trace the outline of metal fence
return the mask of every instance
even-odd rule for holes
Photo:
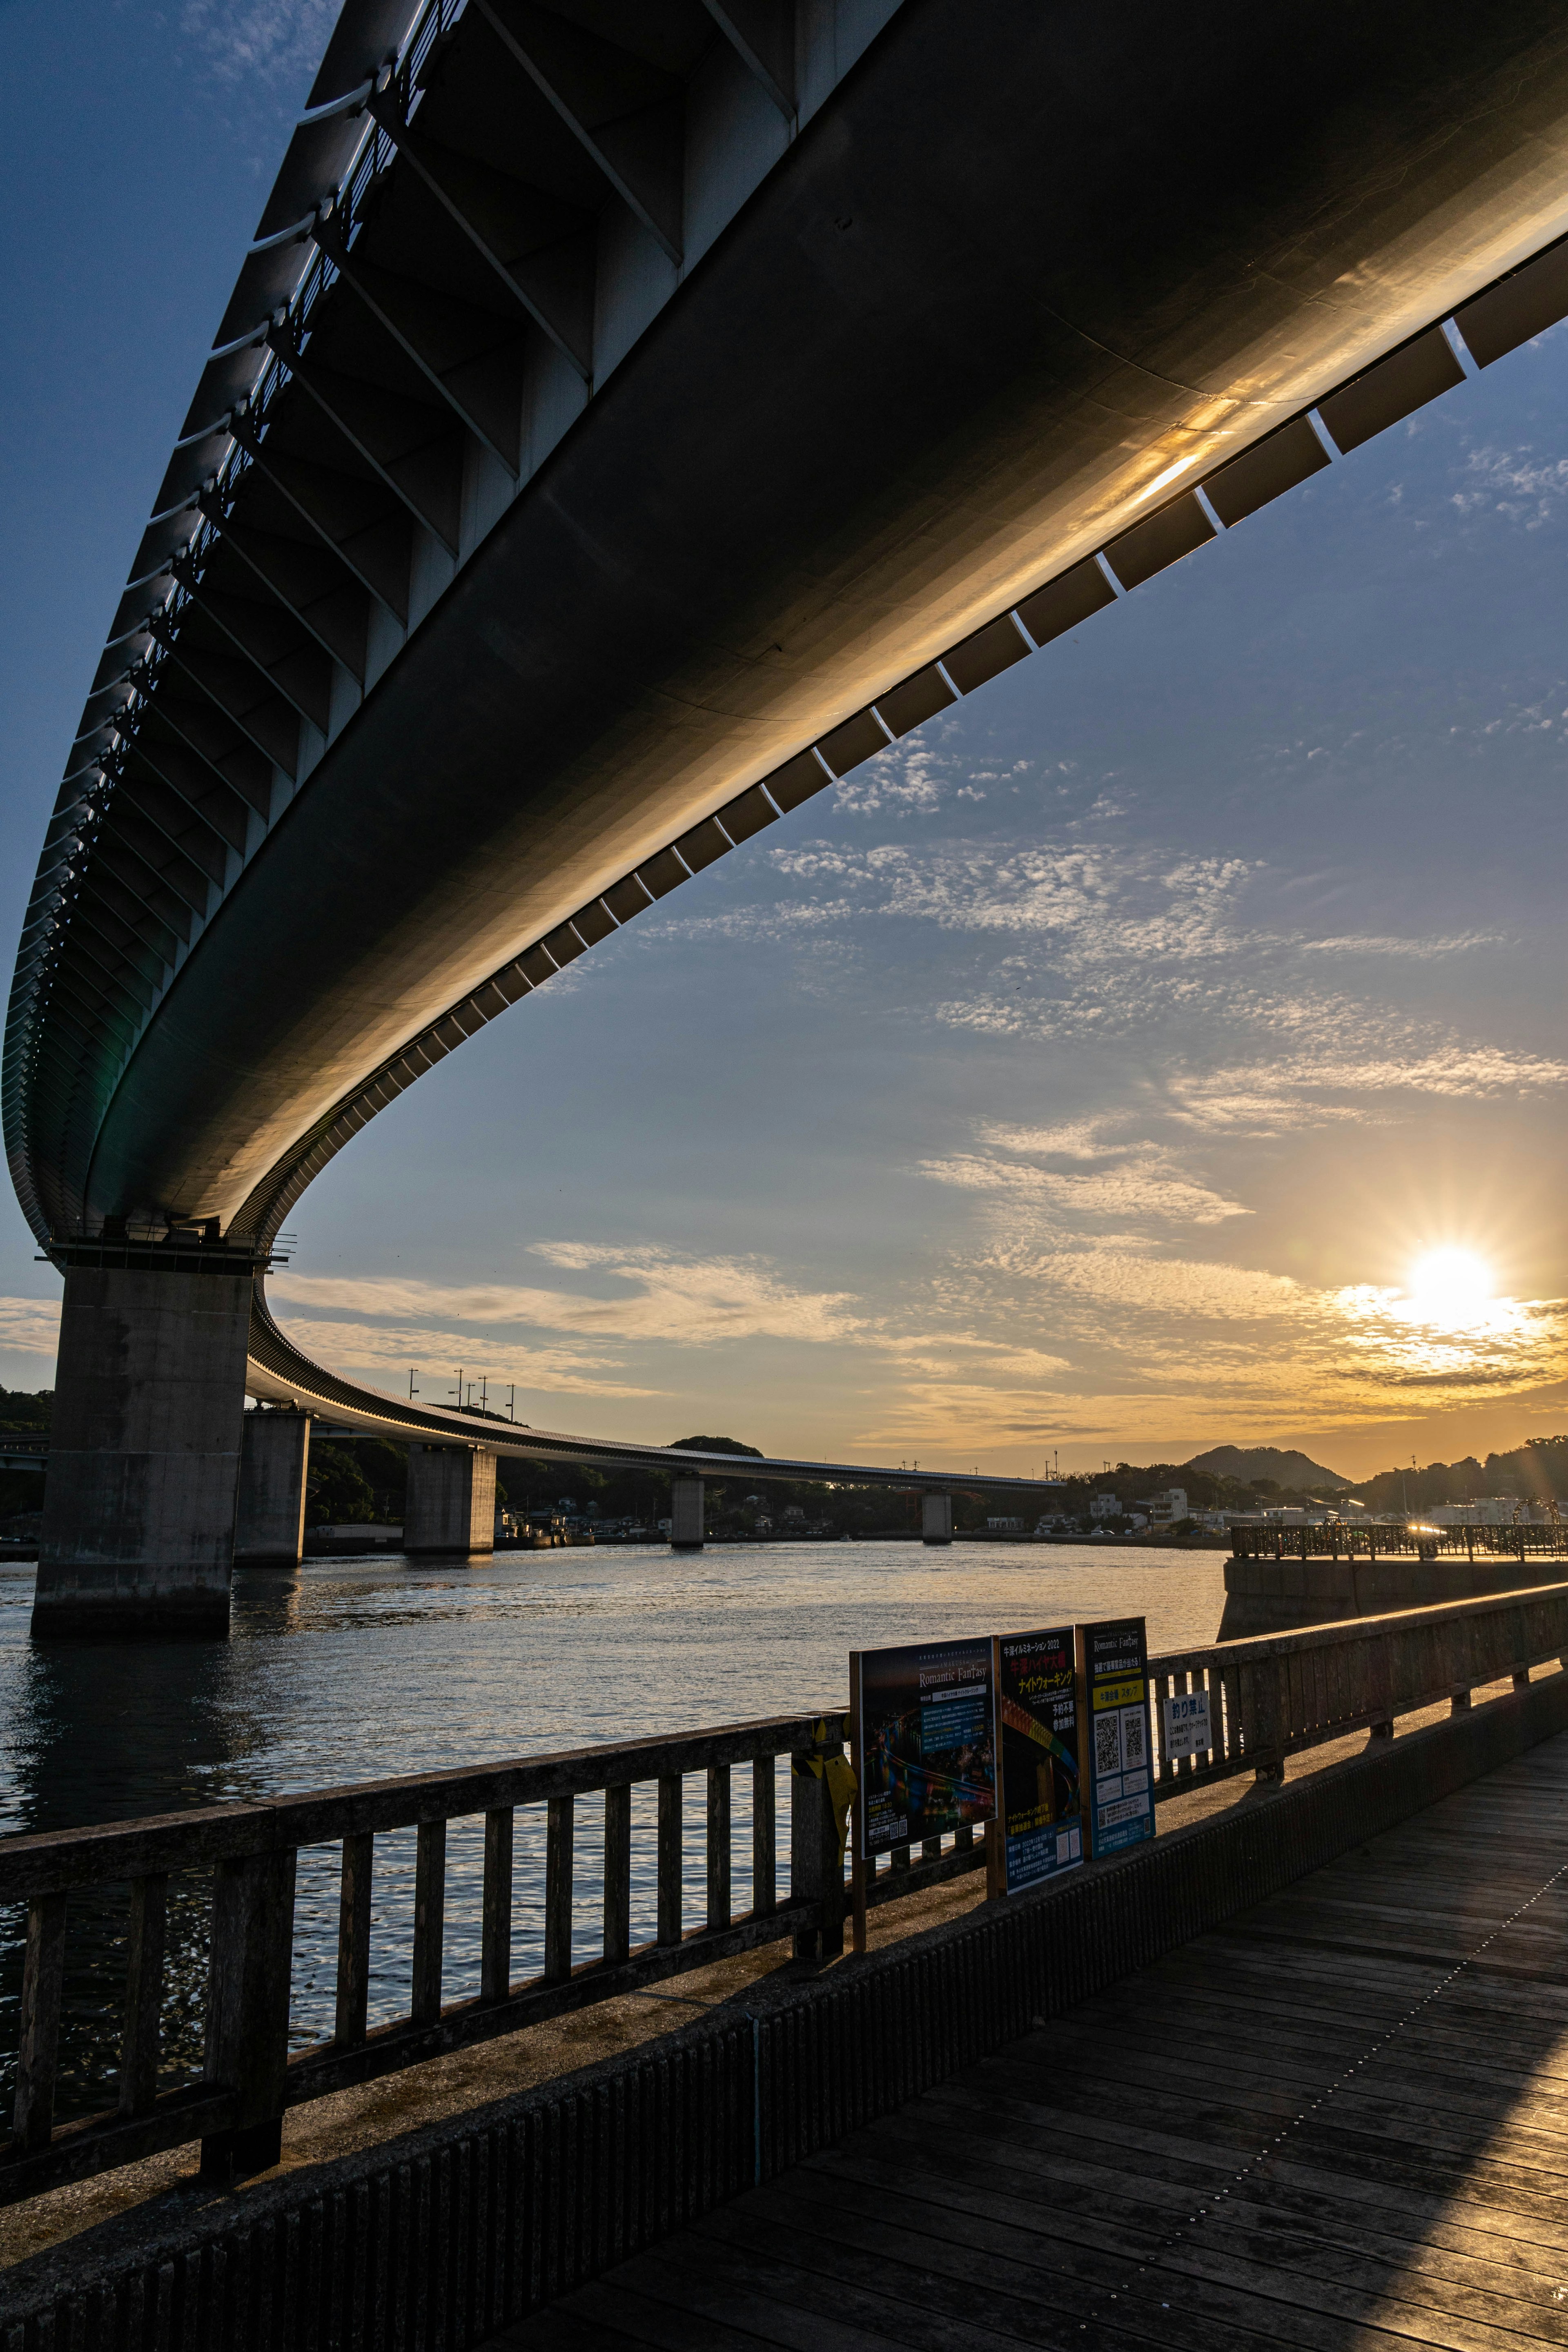
[[[1255,1522],[1231,1522],[1227,1530],[1237,1558],[1267,1559],[1384,1558],[1477,1559],[1568,1557],[1568,1529],[1558,1524],[1435,1526],[1415,1521],[1399,1525],[1339,1521],[1287,1526]]]
[[[209,2179],[275,2161],[287,2108],[786,1937],[799,1958],[817,1960],[844,1949],[845,1873],[820,1763],[842,1747],[846,1715],[776,1718],[432,1774],[0,1842],[0,1903],[28,1906],[13,2137],[0,2154],[0,2203],[199,2139]],[[1568,1647],[1568,1583],[1158,1657],[1149,1664],[1157,1733],[1156,1795],[1163,1799],[1242,1770],[1279,1778],[1288,1756],[1363,1728],[1386,1736],[1398,1715],[1445,1699],[1468,1707],[1471,1690],[1561,1658]],[[62,1992],[72,1898],[130,1885],[116,2106],[76,2122],[54,2123]],[[203,2080],[161,2091],[166,1919],[171,1875],[195,1873],[211,1889]],[[289,2029],[300,1853],[326,1845],[341,1852],[334,2032],[290,2056]],[[376,1838],[412,1829],[416,1838],[412,1981],[407,2012],[376,2027],[368,2019]],[[484,1825],[479,1991],[444,2000],[447,1825],[479,1818]],[[544,1815],[542,1969],[522,1981],[513,1979],[514,1829],[520,1807]],[[970,1831],[896,1852],[867,1882],[870,1905],[889,1902],[983,1864],[985,1850]],[[574,1962],[572,1939],[578,1797],[602,1799],[601,1949]],[[685,1782],[699,1774],[705,1787],[705,1916],[688,1928],[682,1903]],[[638,1794],[657,1850],[657,1934],[633,1945],[632,1837]],[[1171,1759],[1162,1699],[1195,1689],[1208,1692],[1212,1745],[1203,1755]],[[749,1907],[733,1908],[732,1775],[749,1766]],[[788,1883],[781,1890],[775,1797],[779,1760],[788,1760]]]

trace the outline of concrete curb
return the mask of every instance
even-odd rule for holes
[[[466,2352],[520,2317],[1026,2032],[1568,1727],[1568,1672],[1160,1839],[1132,1858],[1088,1868],[1037,1896],[970,1916],[805,1980],[791,1972],[657,2043],[391,2143],[230,2197],[216,2196],[128,2250],[122,2224],[82,2235],[16,2266],[0,2284],[2,2352]]]

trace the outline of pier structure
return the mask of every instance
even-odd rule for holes
[[[951,1491],[926,1491],[922,1498],[921,1531],[923,1543],[929,1547],[951,1546],[953,1535],[952,1496]]]
[[[1301,2235],[1441,2243],[1465,2260],[1466,2324],[1528,2336],[1514,2231],[1506,2278],[1476,2244],[1428,2233],[1531,2205],[1554,2094],[1531,2086],[1554,2048],[1567,1908],[1555,1831],[1568,1779],[1568,1583],[1151,1658],[1157,1837],[1012,1896],[997,1892],[973,1828],[893,1853],[866,1880],[869,1948],[846,1954],[846,1880],[826,1766],[842,1752],[847,1714],[826,1710],[0,1842],[0,1900],[27,1909],[13,2137],[0,2153],[0,2202],[15,2205],[74,2184],[64,2239],[0,2274],[17,2342],[89,2343],[172,2352],[200,2325],[214,2341],[291,2352],[298,2280],[364,2352],[390,2352],[406,2308],[432,2312],[452,2352],[468,2352],[524,2324],[542,2348],[644,2335],[649,2296],[671,2311],[659,2341],[687,2340],[738,2292],[756,2340],[799,2342],[798,2306],[867,2326],[907,2293],[962,2299],[982,2284],[973,2263],[1008,2257],[984,2293],[1051,2300],[1118,2342],[1112,2297],[1163,2305],[1271,2340],[1266,2309],[1294,2303],[1349,2347],[1399,2270],[1402,2342],[1456,2342],[1411,2313],[1442,2311],[1451,2268],[1368,2246],[1369,2273],[1300,2257]],[[665,1992],[701,1970],[689,2019],[557,2078],[304,2162],[288,2140],[321,2100],[633,1993]],[[130,1882],[120,2060],[103,2112],[58,2123],[63,1984],[97,1890]],[[201,1874],[211,1895],[204,2076],[181,2088],[162,2080],[166,1919],[174,1875]],[[290,2026],[296,1859],[335,1843],[342,1867],[332,2032],[304,2047]],[[415,1937],[406,2011],[375,2022],[378,1840],[416,1831]],[[452,1982],[444,1898],[448,1825],[484,1820],[479,1991]],[[182,2146],[200,2159],[206,2190],[128,2227],[134,2166]],[[574,1941],[584,1800],[605,1863],[593,1952]],[[655,1916],[635,1932],[638,1787],[657,1793]],[[1164,1701],[1206,1693],[1209,1749],[1172,1756]],[[864,2245],[877,2182],[893,2190],[891,2279],[868,2270]],[[512,1921],[537,1871],[542,1946],[520,1975]],[[702,1869],[688,1883],[683,1786],[701,1786]],[[112,2230],[82,2231],[98,2179]]]
[[[257,1410],[245,1414],[235,1525],[234,1562],[297,1565],[303,1556],[312,1416],[297,1411]]]
[[[244,1394],[434,1445],[509,1449],[312,1363],[267,1312],[264,1278],[293,1206],[366,1123],[479,1029],[920,727],[1101,614],[1568,314],[1568,51],[1537,0],[1348,13],[1327,38],[1307,11],[1117,14],[1082,34],[1032,0],[653,0],[628,11],[532,0],[345,0],[201,373],[88,688],[24,921],[7,1015],[0,1110],[17,1199],[67,1288],[57,1407],[71,1474],[51,1480],[39,1587],[39,1632],[216,1626],[235,1546]],[[550,1433],[557,1459],[605,1459],[612,1450]]]
[[[488,1554],[493,1549],[496,1483],[496,1455],[479,1444],[463,1445],[412,1444],[408,1454],[408,1480],[404,1527],[404,1550],[410,1553]]]

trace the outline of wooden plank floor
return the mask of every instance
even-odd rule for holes
[[[877,2352],[892,2346],[968,2352],[998,2347],[1183,2346],[1203,2352],[1259,2352],[1271,2346],[1501,2352],[1528,2341],[1568,2346],[1568,1738],[1550,1743],[846,2141],[513,2328],[500,2342],[536,2352],[659,2346],[674,2352]]]

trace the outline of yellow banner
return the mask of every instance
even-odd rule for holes
[[[1093,1690],[1092,1706],[1094,1711],[1135,1703],[1143,1699],[1145,1687],[1143,1678],[1138,1677],[1120,1682],[1096,1685]]]

